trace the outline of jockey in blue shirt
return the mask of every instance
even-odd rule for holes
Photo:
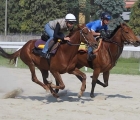
[[[101,18],[101,20],[98,20],[87,23],[86,25],[92,32],[94,37],[95,36],[101,36],[101,33],[98,31],[102,31],[100,30],[104,29],[105,33],[108,34],[107,32],[108,28],[108,26],[107,26],[109,23],[111,19],[111,18],[110,14],[105,12],[106,13],[102,13]],[[88,49],[88,60],[90,61],[96,57],[97,56],[93,54],[93,49],[94,48],[90,47]]]

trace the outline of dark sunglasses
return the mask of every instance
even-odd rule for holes
[[[73,22],[69,22],[71,21],[67,22],[72,25],[73,24],[75,23]]]

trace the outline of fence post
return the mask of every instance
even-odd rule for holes
[[[87,71],[87,67],[85,67],[85,71]]]

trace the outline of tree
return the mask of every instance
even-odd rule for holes
[[[94,6],[92,6],[91,1],[95,1],[93,0],[64,0],[62,1],[68,3],[66,4],[66,8],[68,13],[73,13],[76,17],[78,22],[79,18],[79,13],[82,13],[84,16],[85,14],[86,22],[89,22],[89,19],[91,11],[95,10],[94,9]]]
[[[97,10],[96,15],[100,16],[100,14],[104,11],[110,13],[112,17],[112,20],[109,25],[110,29],[113,29],[123,21],[120,15],[120,13],[121,15],[124,10],[125,12],[125,4],[124,0],[114,0],[116,1],[112,0],[95,0],[94,4],[95,3],[98,7],[99,6]]]
[[[130,17],[129,24],[132,29],[136,35],[140,35],[140,0],[138,0],[138,2],[137,0],[131,9],[131,12]]]
[[[0,1],[0,33],[4,33],[5,27],[4,29],[5,25],[5,2],[4,1]]]
[[[62,2],[62,0],[24,0],[9,0],[8,3],[7,19],[7,23],[8,31],[11,33],[22,33],[20,32],[27,33],[31,32],[36,33],[41,33],[44,29],[44,25],[49,21],[58,18],[60,18],[64,17],[67,12],[66,11],[66,3]],[[5,9],[4,5],[5,2],[0,1],[0,10],[1,8],[0,15],[0,27],[0,31],[4,32],[4,19]]]
[[[20,27],[22,19],[21,20],[22,16],[22,11],[20,6],[19,5],[19,0],[10,0],[8,1],[7,14],[7,26],[8,32],[10,32],[15,33],[20,31]]]

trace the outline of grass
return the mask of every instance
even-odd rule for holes
[[[15,66],[16,65],[12,64],[12,61],[9,65],[9,60],[4,58],[0,56],[0,66],[8,67],[13,68],[15,68]],[[28,68],[28,66],[22,62],[20,58],[18,58],[18,63],[17,68]]]
[[[110,72],[110,73],[115,74],[125,74],[136,75],[140,75],[140,59],[132,58],[127,59],[125,58],[119,58],[118,62],[117,62],[115,67],[113,67],[113,68]],[[9,64],[9,60],[4,58],[0,56],[0,66],[15,68],[16,67],[12,64]],[[18,64],[17,68],[28,68],[19,58],[18,60]],[[93,70],[89,68],[88,69],[87,73],[88,72],[92,72]],[[84,71],[85,71],[83,67],[81,70]]]
[[[136,75],[140,75],[140,59],[132,58],[127,59],[125,58],[119,58],[118,63],[117,61],[116,66],[111,69],[110,73],[115,74],[125,74]],[[92,72],[93,70],[88,68],[88,71],[86,72]],[[82,71],[84,71],[84,68],[82,68]]]

